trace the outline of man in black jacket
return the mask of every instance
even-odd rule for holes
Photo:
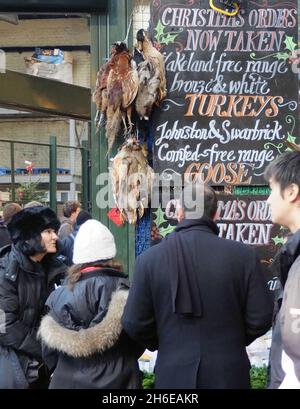
[[[59,221],[52,210],[41,206],[25,209],[14,215],[11,221],[7,226],[13,243],[11,249],[5,247],[0,257],[0,310],[1,314],[0,331],[0,389],[19,389],[31,387],[38,384],[38,372],[41,362],[41,345],[36,336],[45,301],[55,284],[59,284],[64,274],[66,267],[54,257],[56,251],[57,231],[59,227]]]
[[[158,349],[155,371],[156,380],[155,387],[176,389],[187,388],[250,388],[249,370],[250,366],[245,347],[270,328],[272,315],[272,303],[267,286],[259,266],[254,249],[240,243],[218,237],[218,228],[213,219],[217,209],[217,199],[214,190],[205,185],[204,190],[204,205],[201,212],[195,211],[191,218],[187,218],[188,206],[182,205],[185,212],[185,219],[180,215],[180,222],[173,233],[160,243],[147,250],[137,258],[134,277],[122,321],[125,331],[135,340],[151,350]],[[195,197],[194,191],[199,188],[195,184],[190,193]]]

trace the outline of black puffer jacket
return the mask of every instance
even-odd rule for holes
[[[12,243],[11,242],[10,236],[8,232],[7,226],[2,222],[0,222],[0,249],[5,246]]]
[[[44,359],[50,370],[54,370],[49,388],[67,388],[76,389],[95,388],[104,389],[115,388],[120,389],[139,388],[141,384],[140,373],[137,361],[143,350],[129,339],[122,329],[121,319],[128,292],[128,282],[124,274],[111,268],[104,268],[84,273],[73,289],[66,285],[59,288],[51,294],[46,304],[50,309],[49,314],[43,318],[39,332],[43,342]]]
[[[41,361],[41,345],[37,338],[37,330],[43,310],[45,301],[50,292],[54,287],[54,283],[59,284],[64,274],[66,267],[59,261],[50,257],[44,258],[43,263],[36,263],[32,261],[13,246],[3,249],[0,255],[0,309],[2,318],[0,324],[0,388],[24,388],[28,387],[28,383],[26,379],[26,373],[29,363],[33,361]]]

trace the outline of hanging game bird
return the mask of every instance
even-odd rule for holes
[[[148,37],[147,32],[143,29],[138,30],[136,37],[137,39],[137,49],[141,52],[143,56],[145,61],[150,61],[156,69],[158,67],[160,81],[158,97],[156,103],[159,104],[165,97],[167,92],[166,85],[166,79],[164,58],[162,54],[154,47]]]
[[[107,87],[107,83],[110,70],[112,66],[111,62],[112,58],[116,52],[116,47],[114,43],[110,52],[110,59],[106,63],[101,66],[99,71],[97,74],[96,87],[92,97],[93,102],[97,105],[97,111],[95,121],[97,127],[104,126],[106,125],[106,114],[108,102]]]
[[[137,212],[139,213],[139,217],[142,217],[144,213],[144,208],[147,204],[151,193],[153,177],[154,177],[153,169],[149,165],[147,159],[147,152],[137,141],[135,137],[131,137],[123,144],[120,150],[113,160],[111,169],[112,189],[116,204],[121,213],[123,220],[127,220],[131,224],[135,224],[137,220]]]
[[[138,89],[138,76],[135,64],[125,42],[118,42],[114,44],[116,50],[109,63],[110,67],[107,83],[107,114],[106,133],[108,140],[108,152],[110,151],[117,135],[120,130],[122,122],[124,126],[124,134],[130,134],[133,126],[131,119],[132,107],[131,105],[136,97]]]
[[[101,126],[105,126],[106,122],[106,114],[108,97],[107,96],[107,80],[110,68],[108,63],[101,65],[99,72],[98,71],[97,75],[96,87],[92,97],[93,102],[97,105],[97,111],[95,119],[95,123],[98,129]]]
[[[136,110],[141,120],[142,119],[149,120],[152,111],[153,105],[157,102],[159,97],[160,79],[159,69],[151,61],[147,61],[147,60],[140,63],[137,70],[139,79],[139,87],[137,96],[135,104]]]

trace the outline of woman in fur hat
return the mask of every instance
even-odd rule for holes
[[[141,387],[141,378],[137,360],[144,350],[133,343],[122,330],[121,319],[128,292],[128,283],[127,276],[121,270],[120,265],[113,260],[116,254],[116,248],[114,238],[110,231],[102,224],[95,220],[88,220],[80,228],[74,242],[73,265],[69,271],[68,283],[54,291],[50,296],[46,303],[50,310],[48,315],[44,317],[41,323],[39,334],[43,342],[45,363],[53,374],[51,378],[50,387],[54,389],[60,388],[83,389],[88,388],[111,389],[128,389]]]
[[[24,209],[14,215],[9,224],[8,228],[13,244],[10,249],[4,247],[5,253],[0,255],[0,389],[6,389],[11,388],[15,389],[32,388],[41,386],[39,377],[42,359],[42,351],[41,344],[37,337],[37,331],[45,302],[55,283],[59,284],[66,268],[60,261],[54,258],[56,251],[57,231],[60,224],[56,215],[51,209],[41,206]]]

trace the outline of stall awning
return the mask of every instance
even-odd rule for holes
[[[81,87],[57,81],[29,75],[8,70],[4,73],[0,74],[0,106],[7,108],[36,112],[51,115],[56,115],[64,117],[82,120],[90,120],[91,116],[91,92],[90,88]]]

